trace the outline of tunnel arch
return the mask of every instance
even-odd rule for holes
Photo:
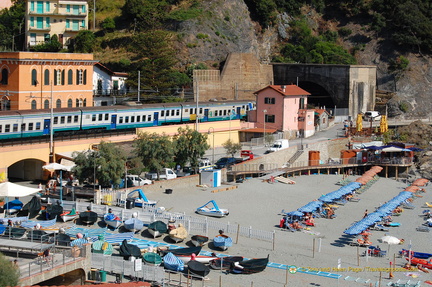
[[[34,181],[43,179],[45,172],[41,167],[47,163],[39,159],[33,158],[28,158],[16,162],[10,165],[7,170],[7,175],[9,180],[29,180]]]
[[[306,81],[302,81],[298,83],[299,87],[307,91],[311,94],[308,98],[308,104],[309,108],[320,108],[324,107],[329,108],[333,108],[336,104],[331,96],[330,92],[326,90],[326,88],[314,82]]]

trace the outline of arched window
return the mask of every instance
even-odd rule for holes
[[[87,99],[84,99],[83,104],[84,107],[88,106],[86,105],[87,101]]]
[[[74,107],[73,106],[72,107],[73,103],[72,99],[68,99],[67,103],[67,107],[70,108]]]
[[[56,108],[61,108],[61,99],[58,99],[56,102]]]
[[[65,85],[65,70],[62,70],[61,73],[61,85]]]
[[[49,109],[50,108],[50,104],[49,100],[45,100],[44,103],[44,109]]]
[[[73,72],[70,68],[70,70],[68,70],[68,85],[72,85],[73,83]]]
[[[76,99],[76,107],[80,107],[80,100],[78,99]]]
[[[8,83],[8,71],[7,69],[3,69],[1,73],[2,79],[1,77],[1,81],[0,83],[3,85],[7,85]]]
[[[79,70],[77,70],[76,73],[76,84],[78,85],[82,85],[83,83],[83,70],[81,69]]]
[[[50,85],[50,73],[48,69],[47,68],[44,72],[44,85]]]
[[[37,77],[37,70],[35,69],[33,69],[31,73],[31,85],[36,86],[38,84]]]
[[[84,70],[83,75],[83,84],[86,85],[87,83],[87,70]]]
[[[31,108],[32,110],[36,110],[37,109],[37,105],[36,100],[32,100],[31,104]]]

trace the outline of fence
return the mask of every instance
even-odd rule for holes
[[[146,224],[159,220],[163,221],[167,221],[174,218],[178,223],[182,223],[189,233],[191,232],[201,234],[208,236],[210,232],[216,234],[218,230],[224,230],[225,234],[230,234],[249,238],[262,240],[270,242],[274,242],[274,231],[268,231],[253,229],[250,225],[249,227],[241,226],[237,224],[225,223],[213,220],[209,220],[208,217],[197,217],[185,215],[184,213],[174,213],[165,211],[161,208],[157,208],[153,206],[148,206],[144,205],[139,209],[127,209],[116,206],[101,205],[97,205],[90,203],[91,210],[97,213],[101,216],[109,211],[107,210],[111,208],[113,212],[123,220],[131,218],[133,213],[137,213],[137,218],[141,220]],[[75,208],[77,211],[82,212],[86,211],[89,204],[78,202],[70,202],[64,201],[63,204]],[[106,191],[111,193],[113,191]]]

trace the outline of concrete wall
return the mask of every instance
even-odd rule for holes
[[[228,55],[227,59],[223,68],[222,72],[215,70],[194,70],[193,74],[195,89],[194,93],[196,100],[197,86],[199,91],[199,101],[208,101],[213,99],[222,100],[231,100],[244,99],[255,100],[253,93],[273,82],[273,73],[272,66],[260,63],[254,54],[246,53],[233,53]]]

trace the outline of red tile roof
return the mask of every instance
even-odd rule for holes
[[[270,85],[254,93],[255,94],[257,94],[266,89],[270,88],[276,91],[282,95],[285,96],[300,96],[311,95],[311,94],[297,86],[298,85]]]

